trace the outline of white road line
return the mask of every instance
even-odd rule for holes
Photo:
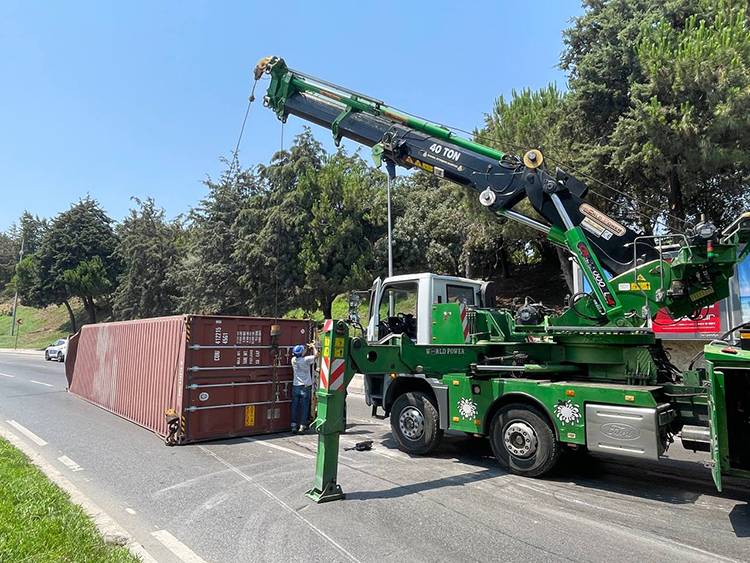
[[[33,383],[44,386],[50,387],[54,387],[53,385],[46,383],[34,380],[29,380]]]
[[[19,423],[14,420],[6,420],[6,422],[15,428],[36,444],[40,446],[46,446],[47,442]]]
[[[127,507],[126,506],[125,510],[128,514],[133,515],[137,514],[136,513],[136,511],[131,508]]]
[[[302,457],[306,459],[314,459],[316,456],[307,453],[301,452],[288,448],[281,446],[266,440],[263,441],[250,438],[245,438],[245,441],[251,442],[281,451]]]
[[[82,467],[67,456],[64,455],[57,458],[57,459],[72,471],[76,472],[81,471],[84,469]]]
[[[151,535],[159,541],[173,553],[182,561],[186,563],[206,563],[206,561],[196,554],[188,547],[166,530],[159,530],[151,533]]]
[[[253,485],[278,504],[285,510],[304,523],[313,531],[327,541],[342,554],[355,563],[359,563],[359,560],[327,534],[312,523],[269,490],[255,481],[248,475],[241,470],[212,451],[203,446],[197,446],[203,451],[234,472],[245,480]]]
[[[13,375],[4,373],[0,373],[0,376],[3,376],[9,378],[14,378],[17,376]]]

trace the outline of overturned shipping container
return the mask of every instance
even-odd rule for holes
[[[311,326],[307,321],[225,316],[174,316],[131,321],[86,325],[70,339],[66,367],[69,391],[92,403],[159,434],[171,445],[207,440],[284,431],[290,429],[290,408],[292,389],[291,349],[294,345],[311,341]]]

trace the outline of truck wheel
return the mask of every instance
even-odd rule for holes
[[[438,410],[425,393],[416,391],[402,394],[392,404],[390,417],[391,429],[400,449],[409,454],[423,455],[429,453],[437,447],[444,433],[439,427]]]
[[[542,413],[536,409],[523,404],[510,404],[501,408],[495,415],[491,424],[490,439],[493,452],[499,463],[512,473],[532,477],[544,475],[554,467],[560,455],[560,444],[556,441],[554,432]]]

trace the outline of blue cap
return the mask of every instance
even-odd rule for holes
[[[304,345],[299,344],[295,346],[294,347],[292,351],[294,356],[302,356],[302,353],[303,355],[305,349]]]

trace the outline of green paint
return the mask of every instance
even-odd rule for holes
[[[321,96],[326,101],[334,101],[331,96],[335,96],[335,101],[345,108],[333,128],[334,137],[338,138],[337,126],[341,119],[352,112],[362,112],[377,116],[386,116],[401,122],[406,126],[472,151],[497,160],[502,159],[505,153],[456,135],[450,130],[440,125],[414,117],[370,99],[350,94],[344,89],[336,89],[314,83],[307,79],[296,75],[286,65],[282,58],[271,67],[271,82],[267,90],[268,105],[284,120],[286,113],[285,105],[288,98],[296,93],[309,93]]]
[[[306,495],[316,502],[321,503],[344,498],[344,494],[337,481],[338,457],[340,435],[345,429],[344,415],[346,399],[346,389],[354,374],[351,361],[348,357],[349,339],[349,326],[342,321],[334,321],[330,331],[322,334],[321,363],[330,360],[332,366],[336,359],[343,359],[347,363],[341,386],[336,390],[329,390],[320,385],[316,394],[318,400],[317,415],[312,427],[319,434],[316,461],[316,475],[313,488],[307,491]]]

